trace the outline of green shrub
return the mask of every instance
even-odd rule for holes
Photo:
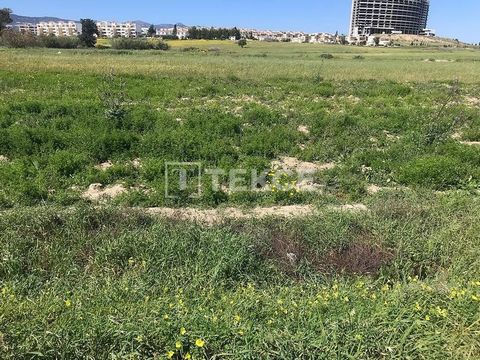
[[[323,53],[325,54],[321,54],[320,57],[320,58],[325,59],[333,59],[334,57],[333,55],[328,53]]]
[[[21,48],[36,47],[41,46],[41,43],[36,36],[30,33],[22,33],[12,30],[4,30],[1,34],[1,44],[7,47],[14,48]]]
[[[39,37],[39,42],[45,47],[49,48],[68,49],[74,49],[79,47],[80,43],[78,37],[59,37],[52,35],[48,36],[43,36]]]
[[[454,158],[443,156],[428,155],[411,160],[399,169],[398,174],[398,181],[406,185],[417,185],[438,190],[443,190],[459,186],[468,177],[469,171],[468,167],[461,161]]]
[[[152,40],[129,38],[119,38],[112,41],[112,48],[122,50],[168,50],[170,45],[160,40]]]

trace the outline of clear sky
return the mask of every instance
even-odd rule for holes
[[[99,20],[141,20],[156,24],[181,22],[187,25],[221,26],[230,27],[234,26],[278,30],[300,30],[310,32],[334,32],[347,33],[351,6],[351,0],[247,0],[240,1],[214,0],[195,1],[191,0],[138,0],[134,1],[114,0],[86,0],[76,1],[54,0],[0,0],[0,7],[10,7],[17,15],[36,16],[52,16],[71,19],[92,18]],[[480,43],[480,0],[431,0],[429,27],[437,30],[438,34],[470,42]]]

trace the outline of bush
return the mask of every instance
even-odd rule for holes
[[[48,48],[69,49],[74,49],[79,47],[80,43],[78,37],[59,37],[52,35],[48,36],[43,36],[39,37],[39,42],[44,46]]]
[[[137,50],[168,50],[170,45],[160,40],[148,40],[144,39],[124,38],[120,38],[112,41],[112,49]]]
[[[441,156],[425,156],[413,160],[405,164],[399,171],[399,178],[400,182],[406,185],[417,185],[438,190],[443,190],[459,186],[468,176],[469,171],[468,166],[458,159]]]
[[[21,48],[36,47],[41,46],[41,44],[36,36],[30,33],[22,33],[12,30],[4,30],[1,35],[1,45],[6,46],[12,48]]]
[[[320,57],[320,58],[325,59],[333,59],[334,57],[333,55],[328,53],[323,53],[325,54],[321,54]]]

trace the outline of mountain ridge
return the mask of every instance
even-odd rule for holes
[[[12,14],[11,16],[13,24],[20,23],[31,23],[36,24],[41,22],[58,21],[72,21],[79,22],[79,20],[66,19],[62,18],[47,16],[41,16],[37,17],[17,15],[18,14]],[[169,28],[175,25],[180,26],[187,26],[182,23],[164,23],[162,24],[153,24],[154,26],[156,28]],[[131,20],[136,24],[141,27],[148,27],[152,24],[141,20]]]

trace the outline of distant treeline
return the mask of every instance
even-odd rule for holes
[[[234,37],[238,41],[241,37],[240,30],[235,27],[230,29],[226,28],[198,28],[194,26],[189,28],[188,34],[188,38],[190,39],[219,40],[225,40]]]

